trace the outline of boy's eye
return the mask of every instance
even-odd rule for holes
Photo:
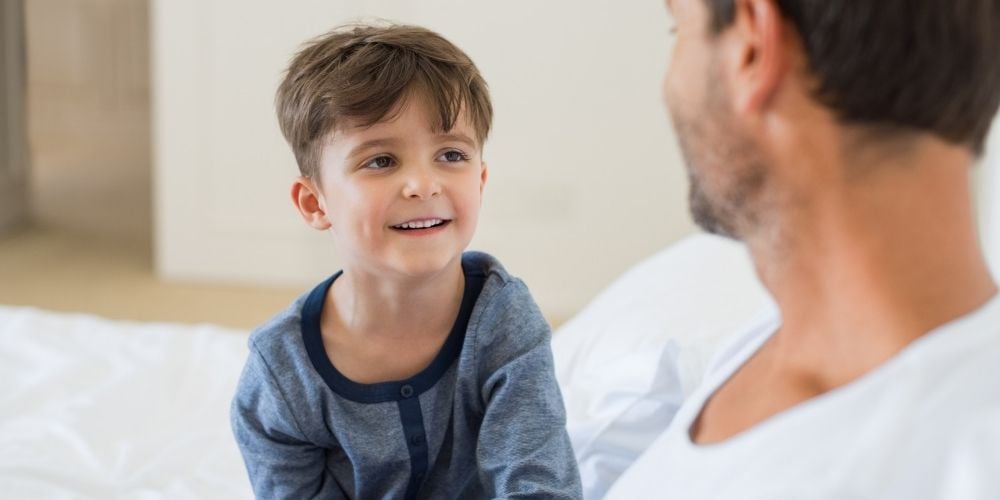
[[[439,158],[440,159],[446,162],[458,162],[465,161],[469,159],[468,155],[460,151],[456,150],[451,150],[442,154]]]
[[[387,168],[393,166],[394,161],[391,157],[387,156],[379,156],[374,158],[373,158],[363,165],[361,166],[364,168],[376,170]]]

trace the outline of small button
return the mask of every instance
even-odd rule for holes
[[[419,434],[415,435],[413,435],[410,439],[411,444],[415,446],[420,446],[423,442],[423,436]]]
[[[400,394],[405,398],[409,398],[414,395],[414,390],[412,386],[408,385],[405,385],[401,387]]]

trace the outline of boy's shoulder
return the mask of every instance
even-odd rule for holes
[[[466,252],[463,256],[463,266],[467,276],[480,275],[484,281],[469,323],[468,332],[474,337],[479,349],[497,348],[503,344],[509,349],[521,349],[517,345],[532,345],[549,339],[550,329],[548,324],[523,281],[509,273],[496,258],[481,252]]]
[[[511,308],[535,307],[534,301],[527,287],[522,280],[510,274],[498,259],[487,253],[478,251],[466,251],[462,257],[462,264],[466,277],[477,277],[483,280],[482,288],[475,308],[481,312],[498,307],[507,310]]]
[[[487,253],[480,251],[467,251],[462,254],[462,264],[463,270],[466,276],[477,276],[486,278],[495,277],[502,284],[514,279],[507,271],[497,258]]]
[[[297,298],[283,310],[273,316],[265,322],[254,329],[250,334],[248,342],[251,351],[256,351],[266,358],[270,358],[279,353],[293,351],[300,352],[302,341],[301,321],[303,306],[310,292],[305,292]]]

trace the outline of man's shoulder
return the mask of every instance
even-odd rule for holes
[[[962,412],[971,415],[981,409],[991,411],[1000,407],[1000,328],[1000,297],[994,297],[981,307],[936,329],[914,343],[915,355],[912,371],[920,373],[926,386],[933,389],[922,398],[936,408],[963,407]]]

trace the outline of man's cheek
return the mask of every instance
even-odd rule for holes
[[[680,111],[679,107],[682,103],[678,92],[677,83],[669,74],[668,77],[664,82],[662,90],[664,103],[666,106],[668,112],[672,115]]]

